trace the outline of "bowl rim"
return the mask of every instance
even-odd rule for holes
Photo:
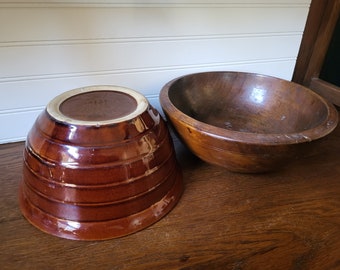
[[[140,115],[148,108],[149,104],[145,96],[138,92],[132,89],[125,87],[114,85],[94,85],[92,86],[87,86],[73,89],[62,93],[55,97],[47,104],[46,109],[47,113],[53,118],[59,122],[73,125],[84,126],[101,126],[110,124],[114,124],[127,121],[135,118]],[[86,93],[92,92],[96,92],[98,91],[107,91],[118,92],[126,94],[130,96],[136,100],[137,104],[136,109],[132,112],[128,114],[121,117],[115,118],[109,120],[89,121],[84,120],[74,119],[63,114],[60,110],[60,105],[65,101],[73,96]]]
[[[177,77],[168,82],[162,87],[159,98],[162,108],[166,116],[171,119],[173,116],[172,114],[176,115],[176,121],[182,122],[187,126],[191,126],[197,128],[202,133],[208,136],[217,138],[223,140],[250,144],[273,145],[294,144],[313,141],[321,138],[332,132],[336,127],[338,123],[338,113],[333,104],[312,90],[305,86],[293,82],[273,76],[256,73],[235,71],[207,71],[203,72],[191,73]],[[292,83],[305,91],[323,103],[327,110],[327,114],[326,119],[314,127],[297,132],[293,132],[284,134],[280,133],[256,133],[232,130],[221,128],[198,120],[185,114],[172,103],[169,97],[169,91],[171,86],[180,79],[194,75],[207,74],[209,73],[223,73],[242,74],[246,75],[267,78],[271,78],[280,81]]]

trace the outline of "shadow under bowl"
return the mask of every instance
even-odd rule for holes
[[[102,240],[131,234],[148,226],[159,220],[171,210],[179,200],[183,188],[181,170],[177,162],[172,141],[165,123],[157,111],[149,104],[144,96],[130,89],[116,86],[91,86],[72,90],[54,98],[36,120],[27,137],[24,152],[23,178],[20,184],[19,202],[22,213],[31,223],[43,231],[64,238],[79,240]]]
[[[206,162],[224,167],[235,172],[253,173],[271,171],[279,168],[300,156],[312,146],[314,141],[321,139],[333,131],[338,124],[338,114],[333,105],[308,88],[286,80],[258,74],[239,72],[217,71],[191,74],[177,78],[167,83],[162,89],[160,95],[160,102],[164,112],[181,138],[191,151]]]

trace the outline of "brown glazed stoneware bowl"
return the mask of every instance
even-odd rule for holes
[[[334,106],[309,89],[289,81],[263,75],[238,72],[206,72],[183,76],[167,83],[161,90],[160,101],[165,114],[179,135],[192,152],[206,162],[224,167],[231,171],[237,172],[254,173],[274,170],[303,155],[314,143],[334,130],[338,122],[338,114]]]
[[[140,230],[159,220],[173,208],[180,198],[182,191],[182,174],[177,162],[172,141],[164,121],[143,95],[130,89],[116,86],[91,86],[65,92],[51,101],[37,119],[27,137],[24,154],[23,178],[20,185],[19,201],[22,213],[31,223],[43,231],[64,238],[82,240],[101,240],[123,236]]]

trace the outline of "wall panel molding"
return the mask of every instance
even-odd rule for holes
[[[223,70],[244,71],[265,74],[291,80],[311,0],[140,0],[82,0],[8,1],[0,0],[0,89],[0,143],[12,142],[25,139],[28,131],[38,115],[52,98],[61,93],[76,88],[92,85],[120,85],[134,89],[144,94],[155,108],[161,111],[158,98],[161,87],[171,79],[190,73]]]
[[[278,8],[271,5],[268,9],[247,7],[239,8],[192,8],[188,9],[184,8],[169,9],[165,8],[108,8],[104,9],[92,8],[87,9],[59,8],[0,8],[0,25],[6,26],[0,28],[0,44],[7,46],[12,43],[29,42],[67,42],[92,41],[97,39],[103,41],[114,39],[128,40],[141,39],[164,39],[206,37],[220,36],[247,35],[303,32],[305,22],[308,12],[308,7],[300,7]]]
[[[41,106],[35,106],[10,110],[0,110],[0,122],[3,128],[0,131],[0,144],[25,140],[26,136],[37,116],[45,107],[48,102],[55,96],[65,91],[84,86],[95,84],[116,84],[134,89],[143,93],[152,105],[164,116],[158,98],[158,93],[163,85],[168,81],[172,79],[186,74],[205,71],[213,71],[224,70],[243,71],[266,74],[278,77],[284,77],[289,78],[293,71],[295,63],[295,59],[269,62],[238,63],[221,65],[219,66],[191,67],[173,70],[168,70],[146,73],[136,73],[123,76],[119,75],[114,76],[110,75],[106,75],[82,78],[74,78],[42,80],[37,80],[32,84],[24,82],[17,82],[12,89],[18,89],[12,96],[17,96],[33,89],[37,90],[35,94],[40,96],[39,102],[41,102]],[[32,95],[24,104],[36,104],[36,98]],[[132,74],[134,81],[128,81]],[[16,129],[12,127],[21,127]],[[0,100],[4,97],[0,96]]]
[[[136,42],[88,44],[57,45],[22,47],[6,47],[0,48],[0,59],[8,64],[0,68],[1,76],[0,82],[38,76],[66,76],[94,71],[98,72],[119,71],[147,69],[147,70],[168,67],[194,65],[201,65],[240,61],[247,61],[288,58],[298,53],[300,36],[292,36],[260,37],[246,37],[238,38],[166,41],[152,42],[152,47],[149,42]],[[15,56],[19,60],[15,62],[11,61]],[[54,63],[48,66],[44,63]],[[258,50],[253,48],[263,48]]]
[[[258,8],[275,7],[283,8],[288,7],[304,7],[309,6],[310,2],[309,0],[292,0],[288,1],[276,0],[219,0],[212,1],[200,0],[179,0],[170,2],[167,0],[147,0],[141,1],[129,0],[121,1],[117,0],[97,1],[76,0],[64,1],[60,0],[40,1],[8,1],[0,0],[0,7],[23,8],[21,7],[30,8],[57,8],[63,7],[70,8],[78,8],[80,7],[91,8],[158,8],[162,7],[171,8],[202,8],[213,7],[217,8],[250,7]]]
[[[302,31],[296,31],[294,32],[279,32],[257,33],[232,34],[220,35],[196,35],[174,36],[150,37],[121,38],[104,38],[82,39],[76,39],[54,40],[35,40],[31,41],[27,40],[23,41],[18,41],[0,42],[0,47],[25,47],[40,46],[71,45],[90,44],[119,43],[130,43],[153,42],[165,42],[189,40],[201,40],[232,39],[251,38],[282,37],[301,36]]]
[[[0,84],[22,82],[26,83],[34,81],[69,78],[76,78],[96,76],[106,76],[126,74],[131,74],[155,72],[163,72],[175,70],[181,70],[203,68],[217,68],[225,66],[227,62],[212,62],[210,63],[195,64],[179,65],[173,65],[157,67],[141,68],[136,68],[120,69],[100,71],[82,72],[66,73],[46,74],[26,76],[14,77],[0,78]],[[239,65],[243,65],[269,63],[276,63],[290,61],[295,61],[297,57],[286,57],[284,58],[276,58],[260,59],[237,61],[228,61],[228,66]],[[0,95],[1,98],[1,92]]]

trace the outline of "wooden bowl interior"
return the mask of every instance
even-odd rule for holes
[[[326,120],[328,112],[327,106],[320,98],[310,90],[294,83],[276,78],[253,74],[232,72],[228,73],[224,72],[214,72],[189,75],[179,79],[172,84],[169,89],[169,98],[175,107],[185,114],[201,122],[214,126],[230,130],[241,132],[276,134],[286,134],[300,132],[316,127]]]

